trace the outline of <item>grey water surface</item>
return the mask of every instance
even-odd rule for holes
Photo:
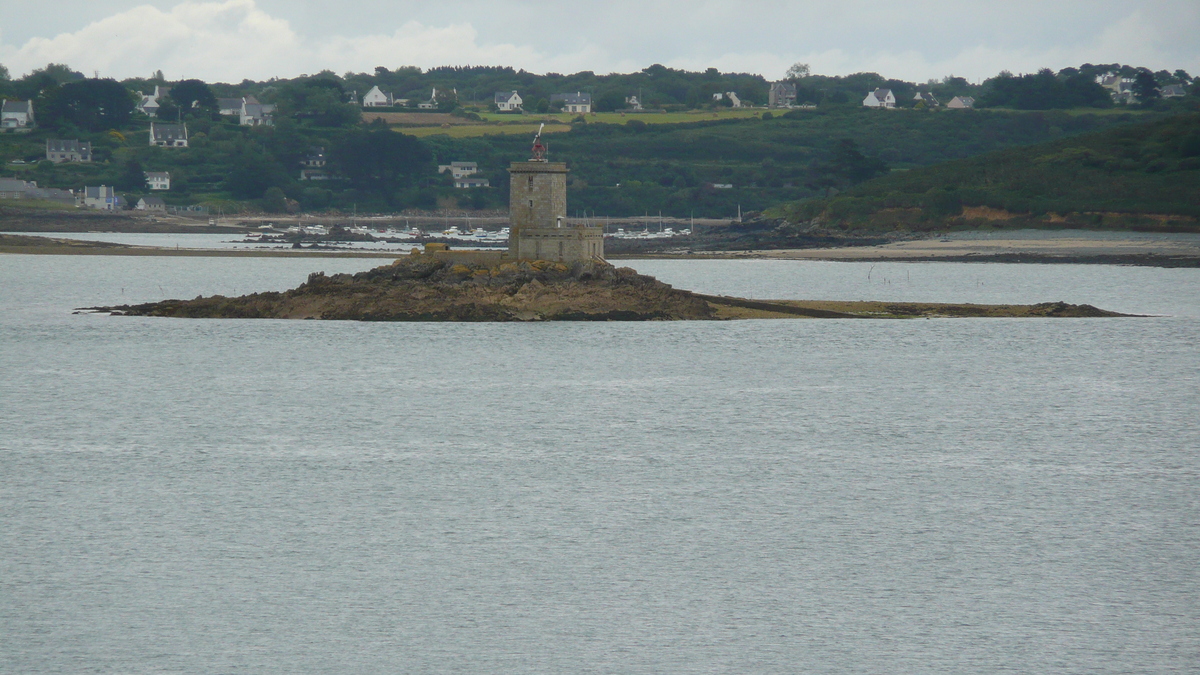
[[[0,673],[270,673],[480,672],[726,673],[1196,672],[1200,657],[1200,348],[1200,271],[1100,266],[816,263],[776,261],[639,261],[633,266],[684,288],[750,297],[995,302],[1069,301],[1156,317],[1111,319],[444,324],[149,319],[70,313],[74,307],[290,288],[314,271],[358,271],[378,260],[4,256],[0,258]]]

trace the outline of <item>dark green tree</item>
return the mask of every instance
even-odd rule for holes
[[[266,211],[270,213],[282,213],[286,211],[288,206],[285,194],[281,188],[273,186],[267,189],[264,193],[260,203],[261,207]]]
[[[163,98],[158,101],[159,107],[154,116],[159,120],[166,122],[174,122],[182,120],[182,109],[169,96]]]
[[[397,187],[411,183],[413,178],[429,169],[433,153],[420,141],[413,137],[384,129],[349,132],[335,145],[330,154],[330,160],[341,174],[347,177],[356,188],[383,193],[393,193]]]
[[[191,79],[179,82],[171,88],[170,97],[175,104],[186,112],[194,107],[204,109],[208,111],[215,111],[217,104],[216,98],[207,84],[201,80]]]
[[[277,118],[288,116],[316,126],[329,127],[338,127],[351,126],[361,122],[361,109],[354,103],[348,102],[341,83],[331,77],[316,77],[303,80],[294,80],[283,85],[264,99],[268,102],[278,104]]]
[[[90,131],[98,131],[121,127],[130,120],[134,106],[133,94],[113,79],[87,79],[66,83],[46,96],[44,117],[48,120],[48,127],[69,124]]]
[[[1140,103],[1148,103],[1160,98],[1161,95],[1158,89],[1158,84],[1153,74],[1146,70],[1142,70],[1137,73],[1131,86],[1131,90]]]
[[[822,191],[834,188],[842,190],[888,172],[888,167],[880,158],[864,156],[853,139],[842,139],[835,143],[826,160],[815,162],[810,168],[807,183],[810,189]]]
[[[143,191],[146,187],[146,181],[142,165],[136,159],[132,159],[124,163],[119,175],[114,183],[114,187],[119,190],[126,191]]]
[[[621,91],[611,90],[602,93],[595,101],[594,107],[597,112],[611,112],[625,108],[625,97]]]
[[[287,182],[287,175],[278,161],[272,156],[254,146],[243,147],[232,163],[233,169],[225,176],[224,187],[237,199],[250,199],[262,197],[268,188],[282,185]]]
[[[837,172],[845,177],[852,184],[857,184],[888,172],[888,166],[879,158],[864,156],[853,139],[841,139],[835,146],[833,153],[833,166]]]
[[[49,78],[59,85],[86,79],[84,74],[73,70],[68,66],[64,64],[49,63],[43,68],[32,70],[24,79],[32,79],[44,76]]]
[[[979,107],[1010,107],[1022,110],[1042,110],[1081,107],[1110,107],[1111,100],[1106,90],[1094,81],[1094,77],[1083,70],[1065,69],[1058,74],[1048,69],[1043,69],[1034,74],[1028,74],[1017,77],[1005,71],[985,82],[983,92],[978,101]]]
[[[10,83],[8,88],[17,99],[25,100],[34,99],[58,88],[58,82],[52,77],[44,73],[32,74]]]

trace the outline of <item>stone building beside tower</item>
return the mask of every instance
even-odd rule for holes
[[[568,168],[565,163],[546,161],[546,149],[540,142],[540,132],[535,139],[531,158],[523,162],[513,162],[508,169],[510,176],[510,227],[509,244],[507,252],[477,251],[450,251],[443,245],[427,245],[425,254],[449,261],[492,266],[508,262],[540,260],[567,263],[582,261],[604,261],[603,227],[569,224],[566,220],[567,205],[566,194]]]
[[[547,260],[561,262],[604,259],[603,228],[567,224],[566,219],[566,186],[568,170],[565,163],[549,162],[539,155],[536,144],[534,158],[524,162],[513,162],[510,167],[510,234],[508,255],[511,260]]]

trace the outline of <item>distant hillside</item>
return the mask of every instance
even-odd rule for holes
[[[626,216],[661,213],[669,217],[729,217],[824,194],[829,188],[845,189],[890,168],[917,168],[997,150],[1075,136],[1165,116],[1156,110],[1071,111],[875,110],[860,108],[795,110],[784,113],[755,110],[743,119],[717,119],[717,113],[615,115],[622,123],[604,123],[592,115],[547,138],[551,158],[570,165],[569,215]],[[148,119],[140,116],[119,129],[65,134],[93,145],[93,163],[45,162],[45,139],[62,137],[58,130],[39,128],[28,134],[0,134],[0,175],[38,182],[39,186],[78,189],[86,185],[112,185],[132,204],[147,193],[143,171],[169,171],[172,189],[155,194],[174,206],[202,204],[225,213],[302,211],[397,212],[407,209],[500,210],[508,208],[508,163],[527,158],[536,123],[523,133],[460,138],[447,134],[417,139],[382,126],[328,127],[309,120],[279,119],[274,127],[239,126],[235,117],[196,117],[188,121],[189,148],[148,147]],[[449,173],[438,174],[436,166],[454,161],[475,161],[491,189],[455,190]],[[300,162],[316,147],[325,149],[331,181],[301,180]]]
[[[838,229],[890,230],[905,229],[917,231],[981,225],[1023,227],[1033,226],[1125,228],[1200,232],[1200,114],[1188,114],[1128,125],[1031,146],[1001,150],[928,167],[898,172],[867,181],[831,198],[799,201],[767,211],[766,216],[786,219],[793,228],[803,229],[815,224]]]
[[[602,216],[632,216],[646,213],[682,217],[732,217],[739,211],[759,211],[772,206],[822,194],[826,186],[844,189],[874,174],[875,167],[918,168],[998,150],[1064,138],[1139,122],[1144,114],[1157,117],[1162,113],[1078,114],[1060,112],[868,110],[861,107],[847,110],[800,110],[756,118],[675,124],[655,124],[655,115],[633,116],[626,124],[578,123],[570,132],[552,135],[547,141],[551,157],[572,167],[568,199],[572,216],[585,211]],[[504,200],[507,196],[507,164],[528,156],[529,137],[500,135],[481,138],[425,137],[440,163],[464,159],[476,161]],[[716,190],[714,183],[730,187]]]

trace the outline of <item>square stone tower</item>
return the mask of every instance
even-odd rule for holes
[[[525,162],[515,162],[510,165],[510,225],[509,258],[519,260],[548,260],[560,262],[570,262],[582,260],[603,260],[603,228],[566,224],[566,181],[568,170],[565,163],[548,162],[538,156],[542,153],[535,151],[535,158]]]
[[[565,163],[540,161],[513,162],[510,167],[510,226],[512,231],[522,228],[556,228],[566,217],[566,186],[568,169]]]

